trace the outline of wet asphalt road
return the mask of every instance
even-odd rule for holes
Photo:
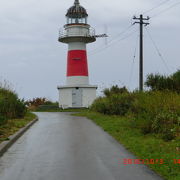
[[[118,143],[110,136],[92,122],[86,118],[70,116],[68,113],[36,113],[39,117],[39,121],[28,130],[0,159],[0,180],[135,180],[162,180],[159,177],[143,165],[123,165],[123,158],[134,159],[136,158],[129,153]]]

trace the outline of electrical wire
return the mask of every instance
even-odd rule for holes
[[[111,39],[108,43],[110,43],[115,40],[120,36],[127,32],[133,25],[132,23],[131,25],[126,28],[121,32],[119,33]]]
[[[104,47],[99,50],[96,51],[95,49],[95,51],[90,53],[89,56],[95,55],[96,54],[108,48],[116,43],[117,43],[126,39],[132,36],[133,34],[134,36],[134,33],[138,31],[137,28],[136,30],[124,37],[118,40],[117,40],[110,44]]]
[[[144,12],[143,15],[148,13],[156,9],[169,2],[169,1],[173,1],[171,0],[166,0],[162,2],[150,9]]]
[[[106,45],[102,47],[102,46],[95,49],[91,51],[90,50],[90,54],[91,54],[99,50],[104,49],[107,45],[108,47],[110,43],[113,43],[113,41],[117,41],[119,37],[120,37],[128,31],[133,25],[131,25],[126,28],[120,33],[119,33],[111,39],[108,43],[108,46],[106,43]]]
[[[170,71],[170,70],[162,54],[156,44],[152,37],[152,36],[148,30],[146,26],[145,28],[147,33],[149,37],[152,42],[152,44],[153,44],[155,49],[157,52],[157,53],[162,61],[164,65],[168,71],[169,73]]]
[[[165,9],[156,14],[155,14],[152,16],[150,17],[152,18],[156,17],[169,10],[172,9],[172,8],[177,6],[180,5],[180,2],[178,2]]]
[[[102,47],[102,46],[99,47],[91,51],[90,52],[90,56],[93,54],[97,54],[95,53],[100,52],[105,49],[112,45],[115,40],[117,42],[119,38],[129,30],[134,24],[132,24],[126,28],[121,32],[114,36],[108,43],[109,45],[106,44],[106,45]],[[148,10],[143,13],[144,14],[148,13],[156,9],[172,0],[166,0],[160,3],[156,6]],[[173,6],[174,8],[174,5]],[[121,42],[121,39],[120,40]]]

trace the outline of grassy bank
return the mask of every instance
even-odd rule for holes
[[[12,135],[31,121],[36,117],[34,114],[28,112],[24,100],[19,98],[16,92],[5,82],[6,83],[0,83],[0,143],[5,140],[7,140],[10,135]]]
[[[5,140],[8,140],[8,138],[11,134],[12,135],[31,121],[36,118],[36,115],[28,112],[23,118],[19,119],[10,119],[6,121],[6,123],[1,124],[0,127],[0,143]]]
[[[166,179],[171,180],[179,180],[180,178],[180,162],[176,164],[174,163],[174,159],[180,159],[180,138],[176,138],[175,140],[169,141],[165,141],[156,134],[148,134],[144,135],[140,129],[131,126],[131,119],[127,118],[128,117],[114,116],[105,115],[95,112],[82,112],[78,114],[75,114],[79,116],[83,116],[87,117],[92,120],[98,125],[100,126],[122,144],[139,159],[163,159],[164,163],[162,164],[149,164],[148,166]]]
[[[82,112],[88,110],[86,109],[81,109],[77,108],[75,109],[71,108],[67,109],[62,109],[58,107],[56,108],[48,106],[47,107],[45,106],[39,106],[41,107],[37,107],[34,111],[35,112]]]

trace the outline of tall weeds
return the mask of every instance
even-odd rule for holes
[[[12,90],[9,88],[11,87],[6,84],[5,85],[0,84],[0,124],[5,123],[7,119],[18,118],[22,118],[26,114],[27,110],[23,100],[19,99],[16,93]]]

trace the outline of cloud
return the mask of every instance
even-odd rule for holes
[[[58,42],[58,34],[59,28],[62,28],[65,23],[65,15],[68,8],[73,4],[73,0],[12,0],[14,1],[1,0],[0,18],[0,76],[17,85],[17,90],[21,97],[30,98],[40,96],[48,96],[54,100],[58,100],[58,93],[56,86],[60,84],[63,85],[65,81],[67,45]],[[132,89],[138,87],[138,53],[134,63],[132,62],[135,47],[137,43],[138,31],[128,38],[122,41],[120,39],[128,34],[130,31],[123,35],[119,35],[125,28],[131,24],[132,15],[138,15],[158,5],[160,1],[154,0],[98,0],[93,2],[88,0],[80,0],[81,4],[87,9],[89,16],[88,22],[95,28],[97,34],[101,34],[105,32],[105,24],[108,28],[109,41],[115,36],[117,41],[112,45],[107,44],[109,47],[89,57],[89,65],[90,79],[93,84],[104,84],[108,86],[114,82],[125,85]],[[165,59],[168,65],[174,67],[169,72],[164,66],[147,36],[146,32],[144,33],[145,41],[145,75],[150,72],[170,73],[176,70],[174,69],[180,66],[179,59],[179,44],[180,40],[179,31],[179,16],[180,18],[179,6],[178,6],[152,19],[149,28],[151,33],[163,55],[165,54]],[[96,50],[106,46],[104,38],[100,38],[94,43],[88,45],[88,55],[91,50]],[[146,15],[153,15],[168,7],[178,1],[172,0],[171,3],[168,3]],[[130,81],[131,68],[134,65],[132,80]],[[138,25],[135,25],[133,28],[138,30]]]

